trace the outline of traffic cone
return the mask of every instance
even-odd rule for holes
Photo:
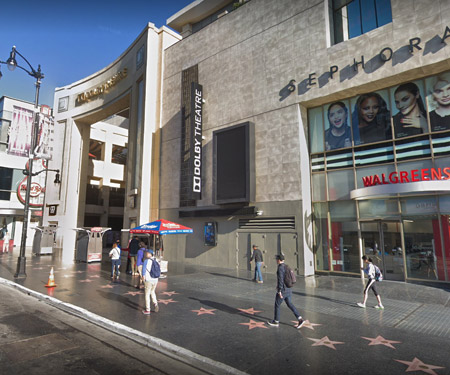
[[[48,282],[48,283],[44,286],[49,288],[53,287],[56,287],[57,285],[55,284],[54,275],[53,267],[52,266],[49,277]]]

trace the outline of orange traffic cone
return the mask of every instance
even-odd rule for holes
[[[52,266],[49,277],[48,282],[48,283],[44,286],[49,288],[52,287],[56,287],[57,285],[55,284],[54,275],[53,267]]]

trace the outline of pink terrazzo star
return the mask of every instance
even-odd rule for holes
[[[376,345],[384,345],[393,349],[396,349],[392,344],[402,343],[398,341],[388,340],[386,339],[381,336],[378,336],[375,338],[361,337],[367,340],[372,341],[368,344],[369,346]]]
[[[170,291],[172,292],[163,292],[160,294],[165,295],[166,295],[170,297],[173,295],[180,294],[174,291]]]
[[[323,324],[318,324],[310,322],[309,320],[305,320],[303,325],[302,328],[308,328],[312,330],[314,330],[314,326],[320,326]],[[292,323],[295,323],[296,326],[298,324],[298,320],[293,320]]]
[[[197,316],[205,314],[208,314],[215,315],[214,311],[217,311],[214,309],[206,309],[202,307],[198,310],[190,310],[197,313]]]
[[[248,325],[250,331],[251,330],[255,328],[263,328],[267,329],[269,327],[266,327],[264,322],[257,322],[251,319],[250,319],[249,323],[238,323],[241,325]]]
[[[34,267],[33,270],[41,270],[45,268],[42,267]]]
[[[408,365],[408,367],[405,372],[416,371],[420,371],[433,375],[437,375],[437,373],[432,370],[437,369],[444,369],[445,367],[436,366],[423,363],[422,361],[415,357],[410,363],[409,361],[395,360],[395,361]]]
[[[344,342],[339,342],[330,340],[328,337],[329,336],[326,336],[320,339],[308,338],[309,339],[316,342],[311,346],[326,346],[335,350],[337,349],[334,346],[334,345],[339,344],[344,344]]]
[[[108,284],[106,285],[101,286],[101,288],[107,288],[111,289],[114,288],[114,285]]]
[[[76,276],[72,275],[65,275],[62,277],[67,278],[72,278]]]
[[[144,293],[140,291],[133,292],[135,291],[130,291],[123,294],[126,295],[130,295],[132,296],[141,295]]]
[[[246,314],[256,315],[255,314],[263,311],[254,310],[253,306],[252,308],[247,309],[243,309],[239,308],[237,309]]]
[[[79,273],[77,274],[82,273],[83,273],[86,271],[71,271],[71,273]]]
[[[158,298],[158,303],[162,303],[166,305],[170,303],[175,303],[179,301],[175,301],[172,299],[159,300]]]
[[[93,276],[89,276],[89,278],[100,278],[100,276],[98,275],[91,275]]]
[[[84,279],[86,280],[79,280],[79,282],[84,283],[89,283],[93,281],[89,279]]]

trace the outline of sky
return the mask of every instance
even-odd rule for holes
[[[2,1],[1,8],[2,15],[0,25],[0,61],[7,62],[13,45],[26,58],[35,70],[41,65],[41,69],[45,76],[41,83],[39,103],[52,107],[55,87],[62,87],[77,81],[102,69],[114,61],[127,49],[143,30],[150,21],[158,28],[166,24],[166,20],[195,0],[79,0],[75,1],[65,0],[16,0],[14,1]],[[18,68],[11,73],[5,64],[0,64],[0,70],[3,75],[0,81],[0,97],[6,96],[35,103],[35,78]],[[27,64],[21,57],[17,56],[18,65],[30,70]]]

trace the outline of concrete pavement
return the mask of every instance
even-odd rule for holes
[[[27,254],[27,279],[13,279],[18,254],[1,254],[0,259],[0,277],[45,295],[52,294],[47,301],[62,301],[60,309],[67,305],[81,308],[78,315],[101,326],[103,321],[120,326],[120,333],[134,340],[141,335],[145,335],[148,345],[163,350],[167,350],[187,364],[211,373],[231,373],[270,374],[277,372],[316,374],[361,374],[370,366],[370,372],[376,374],[400,374],[414,369],[421,373],[450,374],[450,359],[448,355],[448,344],[450,337],[450,294],[448,290],[418,285],[387,281],[377,284],[386,309],[382,312],[372,308],[360,309],[354,304],[361,299],[363,284],[359,278],[325,276],[299,279],[293,290],[293,302],[309,324],[297,331],[293,326],[293,316],[286,306],[282,306],[281,323],[279,327],[269,327],[265,322],[273,317],[275,275],[266,274],[264,284],[252,283],[250,271],[235,271],[170,263],[167,277],[159,280],[157,291],[161,311],[143,316],[144,294],[133,287],[136,279],[122,272],[119,283],[111,283],[109,258],[102,263],[64,263],[56,256],[34,256]],[[51,266],[54,268],[57,287],[50,290],[45,288]],[[368,307],[376,304],[375,297],[369,296]]]

